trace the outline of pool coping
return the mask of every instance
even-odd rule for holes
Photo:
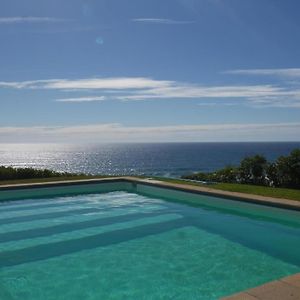
[[[220,300],[283,300],[287,300],[291,299],[295,300],[300,299],[300,273],[299,273],[286,277],[273,281],[267,283],[230,296],[225,297]]]
[[[300,211],[300,201],[281,198],[276,198],[265,196],[220,190],[208,187],[184,184],[185,183],[173,183],[150,178],[141,178],[130,176],[122,176],[118,177],[111,177],[95,179],[67,180],[61,181],[34,183],[10,184],[0,186],[0,191],[25,189],[40,188],[44,188],[66,186],[79,185],[94,184],[114,182],[129,182],[135,184],[140,184],[163,188],[198,194],[227,198],[227,199],[274,207],[280,208]]]

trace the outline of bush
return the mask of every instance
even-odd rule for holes
[[[241,161],[240,167],[239,170],[239,178],[241,183],[259,184],[257,185],[265,184],[267,161],[265,157],[260,155],[256,155],[252,157],[247,157]]]
[[[10,167],[0,166],[0,180],[8,180],[23,179],[44,178],[60,177],[73,176],[78,176],[77,174],[69,173],[64,172],[64,173],[57,172],[50,170],[47,169],[41,170],[30,168],[16,168]]]
[[[209,181],[229,183],[240,183],[260,185],[265,185],[279,187],[300,188],[300,149],[295,149],[287,156],[281,156],[274,162],[268,162],[264,156],[258,155],[244,158],[241,162],[239,167],[235,167],[229,166],[217,171],[210,173],[200,173],[184,176],[181,178],[202,181]]]
[[[184,176],[181,178],[187,179],[200,181],[219,182],[224,182],[229,183],[236,182],[237,180],[238,173],[238,169],[234,167],[230,166],[228,166],[223,169],[217,171],[213,173],[198,173],[190,175]]]
[[[283,156],[279,157],[276,163],[278,178],[278,182],[279,186],[285,187],[300,188],[300,149],[294,149],[289,156],[285,157]]]

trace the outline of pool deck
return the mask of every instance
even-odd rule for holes
[[[185,184],[173,183],[147,178],[125,177],[113,177],[109,178],[94,179],[80,180],[74,180],[40,183],[18,184],[1,185],[0,190],[26,189],[65,186],[84,184],[93,184],[109,182],[118,182],[123,181],[130,182],[134,184],[141,184],[193,193],[200,194],[204,194],[212,196],[217,196],[239,201],[264,205],[300,211],[300,201],[296,201],[285,199],[268,197],[256,195],[225,191],[215,189],[208,187]],[[277,280],[242,292],[228,297],[222,298],[222,300],[300,300],[300,273]]]
[[[294,275],[277,280],[245,291],[228,297],[223,298],[220,300],[300,300],[300,273]]]

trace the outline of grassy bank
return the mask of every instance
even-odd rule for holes
[[[262,186],[242,184],[224,183],[220,183],[205,185],[199,183],[186,181],[187,180],[159,178],[155,178],[158,180],[167,181],[167,182],[183,184],[208,187],[214,189],[222,190],[226,191],[235,192],[250,194],[264,196],[276,198],[281,198],[293,200],[300,201],[300,190],[294,189],[281,188],[277,188]]]
[[[283,188],[277,188],[261,186],[242,184],[220,183],[210,186],[213,188],[221,190],[236,192],[265,196],[277,198],[282,198],[300,201],[300,190]]]

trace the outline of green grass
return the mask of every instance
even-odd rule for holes
[[[281,188],[277,188],[261,186],[242,184],[220,183],[216,184],[210,186],[216,189],[228,191],[236,192],[266,196],[277,198],[282,198],[300,201],[300,190],[295,189]]]
[[[156,177],[155,179],[168,182],[175,183],[191,185],[196,186],[206,187],[226,191],[244,193],[249,194],[258,195],[277,198],[281,198],[293,200],[300,201],[300,190],[295,189],[279,188],[268,187],[262,186],[242,184],[223,183],[219,183],[207,185],[194,182],[190,182],[185,180],[175,179],[171,179]]]

